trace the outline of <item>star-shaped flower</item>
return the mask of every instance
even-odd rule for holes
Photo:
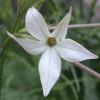
[[[40,55],[41,53],[41,57],[39,63],[39,70],[40,78],[43,90],[44,97],[45,96],[47,96],[54,85],[58,79],[60,75],[61,69],[61,58],[62,58],[67,61],[72,62],[78,62],[89,59],[94,59],[98,58],[97,56],[89,51],[78,43],[70,39],[65,39],[68,28],[68,25],[70,21],[72,9],[71,7],[69,11],[66,15],[56,27],[54,31],[51,33],[50,33],[48,28],[43,18],[39,12],[33,7],[29,9],[26,15],[25,21],[26,29],[33,38],[27,38],[29,37],[23,38],[18,38],[11,34],[12,33],[7,32],[10,37],[11,37],[23,47],[25,51],[32,55]]]

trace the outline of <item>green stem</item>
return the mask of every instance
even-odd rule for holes
[[[80,13],[82,18],[84,18],[84,14],[83,7],[84,9],[83,4],[83,0],[79,0],[80,6]]]
[[[98,0],[93,0],[90,8],[89,16],[87,21],[90,22],[91,22],[91,20],[93,16],[95,13],[95,11],[94,11],[97,1]]]
[[[78,93],[80,90],[80,86],[76,72],[74,67],[72,66],[70,67],[74,78],[77,89]]]
[[[0,99],[2,95],[1,96],[2,92],[2,81],[3,71],[3,67],[4,66],[0,65]]]
[[[8,38],[0,54],[0,57],[1,59],[5,51],[7,46],[8,46],[10,39],[11,38]]]
[[[0,100],[2,100],[2,87],[3,75],[3,66],[4,62],[7,49],[6,47],[4,51],[6,52],[3,52],[3,55],[1,60],[0,61],[0,65],[1,63],[0,68]]]
[[[2,86],[3,74],[3,66],[4,62],[7,49],[10,39],[8,38],[3,49],[2,50],[0,54],[0,59],[1,57],[0,64],[0,98],[3,98],[2,97]],[[3,99],[0,99],[1,100]]]

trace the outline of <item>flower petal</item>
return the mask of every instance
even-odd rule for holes
[[[50,35],[50,33],[46,24],[43,18],[39,12],[33,7],[31,9],[30,7],[26,15],[25,23],[27,31],[34,37],[37,39],[42,40],[46,39],[44,38]]]
[[[40,59],[39,66],[39,70],[41,82],[43,90],[44,97],[45,96],[47,96],[54,85],[58,79],[60,75],[61,69],[61,60],[57,53],[56,54],[56,50],[54,48],[50,48],[46,50],[43,54]]]
[[[61,39],[61,40],[65,38],[67,33],[68,27],[68,25],[70,21],[71,17],[72,7],[70,7],[70,9],[68,13],[66,15],[56,27],[52,34],[55,36],[56,36],[57,39]]]
[[[72,62],[77,62],[89,59],[94,59],[99,58],[97,56],[89,51],[78,43],[70,39],[66,39],[62,41],[59,45],[59,46],[56,47],[57,50],[60,56],[65,60]]]
[[[24,48],[25,51],[32,55],[38,55],[44,52],[47,48],[47,47],[44,42],[40,41],[33,40],[29,38],[23,38],[25,39],[21,38],[17,38],[13,35],[11,33],[7,32],[7,34],[11,37]]]

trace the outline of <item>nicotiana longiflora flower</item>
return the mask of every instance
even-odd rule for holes
[[[74,41],[71,39],[65,38],[67,34],[68,27],[69,21],[70,23],[72,9],[71,6],[69,11],[56,27],[54,31],[51,33],[50,33],[48,28],[43,18],[39,12],[33,7],[32,8],[28,8],[30,9],[28,10],[25,18],[25,24],[27,32],[31,35],[31,38],[28,37],[24,38],[20,38],[16,37],[10,33],[8,31],[7,34],[11,37],[24,48],[25,51],[32,55],[41,55],[39,63],[39,70],[40,78],[43,90],[44,97],[45,96],[47,96],[54,85],[59,78],[61,70],[61,58],[62,58],[67,61],[72,62],[78,62],[89,59],[94,59],[98,58],[97,56],[89,51],[78,43]]]

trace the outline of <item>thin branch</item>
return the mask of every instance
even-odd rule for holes
[[[100,79],[100,74],[93,70],[82,64],[78,62],[74,62],[73,64],[85,71],[99,79]]]
[[[78,24],[68,25],[68,28],[89,28],[96,27],[100,27],[100,23],[93,23],[89,24]],[[52,26],[48,28],[51,30],[54,30],[56,26]]]

